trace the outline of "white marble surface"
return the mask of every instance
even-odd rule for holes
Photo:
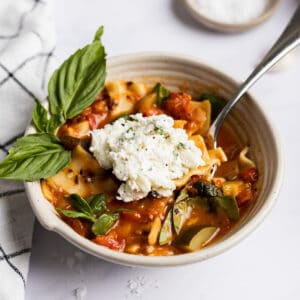
[[[195,299],[199,300],[236,299],[273,299],[300,299],[300,233],[300,201],[298,193],[298,178],[300,162],[299,116],[300,104],[299,88],[300,66],[300,56],[296,63],[285,72],[268,75],[253,88],[253,92],[261,100],[266,111],[277,126],[284,146],[286,167],[283,187],[277,205],[263,224],[247,239],[230,251],[206,262],[185,267],[152,269],[132,268],[112,264],[82,253],[56,234],[46,231],[37,223],[35,228],[31,266],[27,289],[27,300],[76,299],[74,289],[83,288],[87,294],[81,299],[107,299],[111,300],[128,299]],[[58,37],[57,55],[60,61],[67,55],[90,40],[98,24],[105,24],[104,42],[109,55],[154,50],[170,51],[191,54],[239,79],[243,79],[256,64],[283,28],[296,5],[296,0],[284,0],[275,16],[269,22],[254,30],[240,35],[226,35],[209,32],[194,22],[181,6],[181,1],[163,0],[112,0],[108,1],[90,0],[54,0],[54,6]],[[128,280],[145,282],[138,295],[130,292]]]

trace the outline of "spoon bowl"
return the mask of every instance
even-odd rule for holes
[[[237,91],[232,99],[228,102],[212,124],[209,130],[209,134],[211,138],[213,147],[217,148],[217,139],[219,131],[223,124],[227,116],[238,101],[242,99],[242,98],[252,85],[258,80],[279,61],[287,54],[297,46],[299,45],[300,41],[300,6],[299,6],[293,16],[291,20],[282,34],[277,41],[264,58],[261,62],[244,82]],[[212,173],[214,174],[216,170],[216,166]]]

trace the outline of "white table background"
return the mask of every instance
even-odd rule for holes
[[[129,299],[195,299],[199,300],[240,299],[279,299],[300,299],[300,215],[299,182],[298,178],[300,163],[299,113],[300,107],[300,55],[294,66],[284,72],[268,74],[253,89],[254,94],[261,100],[266,111],[277,127],[284,146],[285,158],[285,177],[281,194],[274,209],[263,224],[249,237],[233,249],[208,261],[184,267],[148,269],[144,268],[133,268],[112,264],[93,257],[78,250],[56,234],[46,231],[37,222],[35,228],[30,270],[26,300],[37,300],[75,299],[74,288],[86,288],[87,293],[84,299],[106,299],[110,300]],[[234,35],[219,34],[208,31],[194,21],[182,7],[182,1],[162,0],[114,0],[106,1],[88,0],[54,0],[54,14],[57,26],[58,41],[56,54],[60,62],[73,51],[90,41],[97,27],[101,24],[105,25],[104,41],[108,55],[157,50],[177,52],[193,55],[205,62],[213,65],[240,80],[246,77],[282,30],[297,4],[295,0],[284,0],[274,17],[263,25],[247,33]],[[131,294],[128,285],[128,280],[137,280],[145,282],[140,295]]]

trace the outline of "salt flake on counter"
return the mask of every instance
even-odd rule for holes
[[[126,298],[133,297],[141,299],[146,289],[154,288],[158,289],[159,288],[159,284],[158,280],[153,280],[144,276],[138,276],[134,279],[129,279],[127,282],[127,287],[129,290],[129,294],[127,294]]]
[[[86,298],[87,290],[86,286],[82,286],[84,287],[79,287],[73,290],[73,294],[74,294],[76,300],[84,300],[85,296]]]

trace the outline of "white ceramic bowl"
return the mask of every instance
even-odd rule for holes
[[[79,248],[95,256],[112,262],[129,265],[152,266],[174,266],[199,262],[219,254],[230,248],[239,242],[254,230],[262,221],[270,211],[273,206],[281,185],[282,173],[282,164],[281,153],[277,134],[264,113],[253,97],[248,95],[246,101],[239,102],[228,118],[228,125],[234,128],[238,137],[243,144],[251,146],[252,156],[256,161],[260,175],[258,197],[246,214],[233,229],[219,241],[197,252],[166,257],[154,257],[140,256],[117,252],[96,244],[78,234],[58,217],[53,207],[43,196],[39,182],[25,183],[27,195],[33,210],[38,220],[46,229],[54,231]],[[176,88],[180,87],[198,95],[204,90],[213,88],[228,99],[238,87],[238,83],[216,70],[203,64],[194,58],[166,53],[142,53],[111,58],[108,62],[108,80],[122,79],[129,80],[139,80],[150,83],[160,82],[171,88]],[[34,131],[33,126],[28,126],[27,133]]]

